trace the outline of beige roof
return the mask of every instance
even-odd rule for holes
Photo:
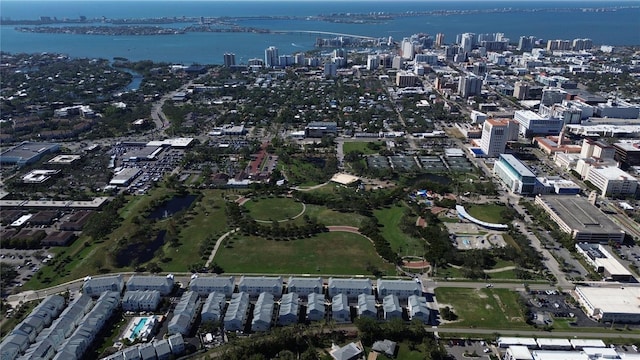
[[[331,179],[331,181],[344,185],[352,184],[353,183],[359,180],[359,178],[358,177],[347,174],[341,173],[339,173],[334,175]]]

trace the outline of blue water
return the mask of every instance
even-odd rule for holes
[[[141,318],[141,319],[137,325],[134,328],[130,337],[131,340],[133,340],[138,337],[139,334],[142,329],[146,323],[148,319],[146,318]]]
[[[518,2],[496,1],[309,1],[302,2],[284,1],[47,1],[2,0],[0,4],[0,17],[14,19],[35,19],[41,16],[64,18],[97,18],[192,17],[247,16],[272,15],[309,16],[332,13],[357,13],[378,12],[395,13],[441,9],[546,8],[589,8],[640,5],[639,1],[522,1]],[[433,34],[440,32],[445,34],[445,42],[452,43],[456,35],[465,32],[485,33],[502,32],[514,42],[522,35],[531,35],[545,39],[569,39],[587,37],[593,39],[594,43],[611,45],[640,44],[640,8],[613,12],[548,12],[526,13],[487,13],[464,15],[402,17],[376,24],[337,24],[317,21],[297,20],[244,20],[240,25],[279,30],[312,30],[363,35],[383,38],[391,36],[397,40],[420,32]],[[270,46],[277,46],[281,55],[314,49],[315,35],[293,34],[208,33],[190,33],[172,36],[103,36],[23,33],[15,31],[13,26],[1,26],[0,31],[0,50],[10,52],[51,52],[64,53],[74,57],[89,57],[112,58],[116,56],[137,60],[147,59],[186,64],[221,64],[224,52],[234,52],[238,63],[246,63],[249,58],[264,58],[264,49]],[[179,24],[170,26],[185,26],[189,24]]]

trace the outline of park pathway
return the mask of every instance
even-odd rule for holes
[[[229,231],[226,233],[220,236],[216,242],[212,251],[206,263],[205,262],[205,267],[208,268],[213,261],[214,258],[217,252],[219,247],[226,238],[230,235],[235,233],[235,232],[240,230],[240,228],[236,228],[236,229]]]

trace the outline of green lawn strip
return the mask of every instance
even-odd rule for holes
[[[457,321],[441,326],[458,327],[509,328],[516,328],[531,329],[526,323],[518,303],[518,293],[505,289],[477,289],[455,288],[438,287],[434,290],[440,307],[451,306],[453,311],[458,315],[459,319]]]
[[[228,230],[224,208],[224,202],[219,195],[219,191],[205,191],[204,196],[200,203],[196,204],[192,211],[194,213],[193,217],[182,229],[178,234],[179,242],[179,246],[174,247],[167,243],[163,246],[164,256],[170,259],[168,262],[158,262],[163,271],[174,272],[183,271],[189,271],[189,266],[197,262],[207,262],[202,257],[202,253],[200,252],[201,244],[208,239],[214,244],[216,240]]]
[[[311,205],[307,204],[305,214],[312,218],[316,218],[318,222],[327,226],[338,225],[359,227],[366,218],[366,217],[355,213],[347,212],[341,212],[326,208],[326,207],[318,205]],[[302,216],[296,220],[300,222],[304,221]]]
[[[244,204],[244,207],[249,210],[249,214],[254,220],[273,221],[287,220],[301,213],[303,209],[303,205],[290,198],[273,197],[275,198],[252,198]]]
[[[39,300],[36,300],[25,303],[23,303],[18,307],[14,310],[13,315],[9,318],[3,318],[0,324],[3,326],[0,326],[0,339],[4,338],[7,334],[13,330],[15,326],[16,326],[29,315],[32,311],[40,302]]]
[[[415,349],[411,350],[407,341],[403,341],[398,343],[397,357],[395,358],[398,360],[422,360],[426,358],[426,350],[423,344],[419,344]],[[378,357],[384,359],[384,356],[380,356]]]
[[[362,152],[364,155],[377,154],[380,150],[375,150],[368,147],[368,143],[373,143],[377,145],[382,148],[384,145],[384,143],[380,141],[374,141],[370,142],[344,142],[343,147],[343,151],[345,155],[351,152],[358,151]]]
[[[227,272],[238,273],[313,274],[371,274],[366,270],[368,263],[390,273],[394,267],[380,258],[369,240],[357,234],[333,232],[335,233],[323,233],[311,238],[287,241],[268,240],[256,237],[233,236],[229,247],[221,247],[213,260]]]
[[[499,214],[507,208],[503,205],[489,204],[483,204],[481,205],[472,205],[466,208],[467,211],[470,215],[479,220],[492,223],[504,223],[507,221]]]
[[[522,250],[518,244],[515,241],[512,236],[506,233],[503,233],[502,236],[506,244],[513,247],[520,253],[522,252]]]
[[[392,207],[373,211],[379,223],[383,225],[380,229],[382,235],[390,244],[393,250],[400,253],[402,255],[420,255],[424,253],[423,244],[421,240],[412,237],[402,232],[399,227],[402,218],[406,208],[402,206],[392,206]]]

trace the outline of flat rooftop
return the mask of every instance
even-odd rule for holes
[[[81,155],[62,154],[64,155],[59,155],[55,157],[48,161],[48,163],[53,164],[69,164],[80,159]]]
[[[528,168],[519,160],[514,156],[510,154],[500,154],[500,157],[505,161],[516,171],[523,177],[535,177],[535,174]]]
[[[597,208],[589,203],[587,199],[583,197],[571,196],[558,196],[549,195],[545,196],[538,196],[572,229],[581,232],[614,233],[622,232],[622,229],[610,219],[607,215],[603,213]]]
[[[631,286],[617,287],[585,287],[579,286],[575,289],[589,300],[592,306],[599,309],[605,313],[637,313],[640,309],[640,287]]]

